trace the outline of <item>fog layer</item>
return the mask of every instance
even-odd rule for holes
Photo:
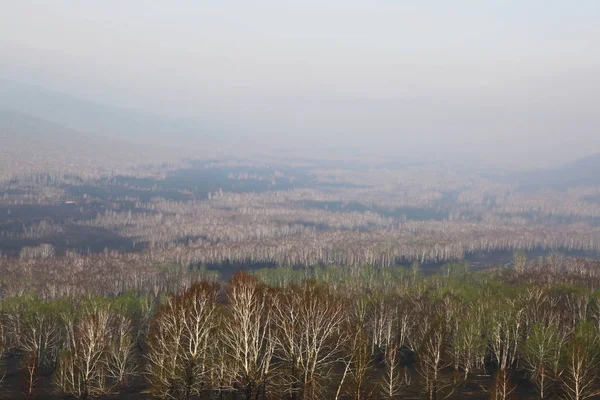
[[[28,83],[111,106],[124,107],[186,121],[186,133],[233,135],[241,140],[279,147],[310,148],[339,145],[371,153],[438,159],[461,159],[502,166],[544,166],[563,162],[600,151],[600,110],[598,68],[600,64],[600,4],[595,1],[510,1],[400,2],[379,0],[368,2],[334,0],[326,2],[309,1],[205,2],[177,1],[150,4],[141,0],[92,2],[38,1],[4,2],[0,19],[0,79]]]

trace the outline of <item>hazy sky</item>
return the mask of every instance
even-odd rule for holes
[[[226,0],[154,1],[128,0],[76,1],[0,0],[0,78],[24,81],[105,103],[200,120],[259,140],[354,145],[404,154],[431,156],[449,153],[467,157],[476,154],[486,159],[508,159],[507,163],[548,164],[600,151],[600,0],[474,0],[470,1],[384,0],[312,0],[230,1]]]

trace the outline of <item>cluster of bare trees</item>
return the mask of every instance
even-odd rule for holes
[[[253,248],[240,245],[234,249],[216,244],[193,244],[151,249],[137,253],[127,253],[107,252],[103,254],[81,255],[69,252],[66,256],[53,256],[54,250],[50,244],[23,250],[21,258],[0,257],[0,296],[5,297],[19,296],[28,292],[36,292],[43,300],[89,293],[118,295],[129,290],[157,295],[162,292],[174,292],[190,286],[195,280],[204,279],[215,281],[219,280],[219,268],[208,270],[202,263],[240,260],[242,265],[263,260],[271,260],[271,265],[308,265],[319,260],[316,255],[328,260],[328,264],[348,266],[350,270],[367,269],[366,265],[386,266],[392,264],[391,258],[378,258],[378,249],[368,247],[368,243],[352,242],[350,233],[339,247],[323,251],[323,243],[307,242],[290,242],[281,246],[277,241]],[[582,280],[596,278],[596,270],[593,262],[572,258],[564,259],[554,256],[549,258],[552,262],[535,265],[536,273],[547,279],[557,279],[555,275],[566,273],[561,279],[566,280],[580,275]],[[406,258],[421,259],[423,254],[406,252]],[[226,268],[225,273],[235,264],[225,264],[220,268]],[[248,257],[248,251],[255,251],[256,258]],[[514,268],[521,269],[521,263],[517,258]],[[438,246],[426,251],[441,252]],[[313,247],[321,252],[309,253]],[[347,246],[356,246],[348,253]],[[299,271],[315,271],[309,268]],[[305,276],[308,280],[314,277]]]
[[[437,262],[462,260],[469,254],[495,251],[542,250],[584,251],[594,253],[600,249],[600,233],[597,229],[584,226],[543,226],[501,225],[484,223],[476,224],[464,221],[412,221],[399,224],[390,228],[372,231],[349,230],[323,230],[298,224],[279,224],[245,221],[241,219],[200,217],[196,219],[164,215],[148,217],[138,216],[138,223],[125,226],[121,232],[135,240],[149,244],[154,254],[179,254],[180,259],[193,263],[247,262],[251,263],[266,262],[297,265],[338,264],[356,265],[367,264],[390,265],[417,259],[422,262]]]
[[[448,265],[437,276],[421,277],[416,264],[413,269],[328,267],[310,270],[274,268],[255,275],[238,273],[225,285],[201,279],[168,291],[107,292],[104,296],[71,294],[45,299],[25,293],[2,298],[0,315],[0,354],[3,359],[19,359],[4,386],[33,398],[47,394],[49,380],[53,391],[85,400],[116,392],[133,384],[163,399],[237,398],[254,399],[397,399],[419,396],[429,399],[483,397],[492,399],[531,398],[590,399],[600,395],[600,266],[593,262],[556,256],[532,262],[517,254],[511,269],[503,268],[482,273],[469,273],[464,265]]]
[[[522,216],[507,217],[488,213],[477,220],[459,218],[459,213],[446,220],[406,220],[400,216],[392,217],[369,211],[332,211],[304,207],[289,199],[315,196],[314,191],[269,192],[264,194],[231,194],[217,193],[208,201],[175,202],[157,199],[149,204],[136,204],[146,212],[127,212],[109,211],[93,220],[84,221],[80,224],[111,230],[136,242],[146,243],[152,248],[186,246],[182,251],[189,262],[209,263],[236,262],[267,262],[312,265],[321,263],[355,265],[368,263],[391,265],[399,261],[418,259],[422,262],[433,262],[459,260],[472,253],[502,250],[530,250],[535,249],[597,252],[600,247],[600,232],[595,225],[578,222],[569,224],[532,223]]]
[[[16,258],[0,257],[0,298],[19,296],[28,293],[36,293],[40,299],[53,299],[66,296],[79,296],[88,294],[109,295],[118,295],[131,291],[156,294],[167,292],[174,292],[189,286],[199,278],[214,281],[219,280],[219,273],[185,265],[161,261],[163,258],[153,257],[144,253],[107,253],[103,254],[82,256],[77,254],[69,254],[63,257],[33,257]],[[41,249],[36,249],[35,253],[40,254]]]
[[[512,185],[485,178],[468,171],[453,171],[431,166],[386,167],[376,163],[363,169],[349,168],[340,165],[325,170],[317,160],[305,165],[296,161],[258,162],[250,160],[224,160],[212,162],[171,161],[161,166],[132,163],[124,174],[144,179],[127,179],[109,174],[89,175],[49,170],[46,174],[21,175],[19,179],[0,182],[0,205],[8,206],[6,230],[0,225],[0,236],[18,244],[21,238],[28,245],[42,243],[52,237],[68,236],[72,229],[102,235],[104,228],[135,246],[159,249],[155,253],[185,254],[183,259],[193,263],[256,262],[304,264],[366,264],[391,265],[399,261],[433,262],[459,260],[472,253],[500,250],[530,250],[536,248],[551,250],[597,252],[600,247],[600,203],[588,200],[598,194],[597,187],[576,187],[566,191],[550,189],[525,192]],[[76,203],[82,211],[60,221],[52,221],[52,217],[24,222],[9,214],[21,205],[59,206]],[[188,187],[162,181],[170,174],[183,168],[192,168],[200,174],[214,172],[217,181],[222,183],[225,176],[243,182],[225,189],[216,189],[208,178],[207,188],[195,187],[192,179]],[[287,176],[295,166],[302,182],[296,189],[282,190],[276,184],[263,192],[228,192],[249,179],[278,180]],[[85,192],[88,187],[105,189],[106,198],[95,197]],[[114,186],[124,190],[122,198],[109,192]],[[158,197],[148,201],[153,194],[187,200],[168,200]],[[107,210],[97,215],[99,207]]]
[[[19,257],[21,260],[34,259],[39,259],[43,260],[48,259],[55,256],[56,253],[53,245],[46,243],[38,245],[33,247],[27,246],[23,247],[20,252]]]
[[[128,384],[129,379],[135,375],[138,367],[136,356],[138,331],[134,330],[134,321],[137,329],[142,329],[149,321],[150,315],[126,309],[117,302],[109,302],[103,299],[64,298],[59,301],[44,302],[29,296],[21,296],[5,300],[2,305],[2,354],[10,354],[19,357],[18,367],[22,381],[19,386],[27,399],[44,395],[40,391],[40,381],[52,374],[56,390],[83,399],[113,392],[117,388]]]
[[[113,392],[116,388],[127,385],[130,378],[136,375],[138,366],[134,351],[136,344],[136,338],[131,317],[120,310],[113,310],[109,305],[93,304],[87,304],[74,315],[67,315],[62,317],[64,336],[60,356],[58,360],[55,378],[56,385],[61,392],[83,399],[96,397],[99,395]]]
[[[214,285],[198,284],[180,296],[172,297],[157,316],[150,341],[150,358],[160,360],[150,364],[151,386],[159,396],[177,398],[242,395],[246,398],[292,398],[305,399],[328,398],[403,398],[418,389],[427,399],[464,398],[463,389],[473,380],[482,386],[480,395],[495,399],[509,399],[525,391],[518,385],[518,377],[525,374],[537,393],[529,398],[550,398],[557,395],[567,399],[596,398],[600,393],[599,371],[600,299],[589,287],[570,288],[552,285],[492,287],[506,279],[523,279],[539,266],[529,264],[520,272],[499,271],[503,276],[500,281],[489,280],[462,282],[449,276],[425,283],[408,275],[389,290],[370,291],[357,280],[338,286],[306,282],[273,289],[246,275],[236,275],[227,290],[224,311],[218,313],[218,292]],[[209,337],[221,344],[213,348],[203,339]],[[198,348],[206,349],[202,356],[198,355]],[[176,358],[182,367],[175,368]]]
[[[580,192],[523,194],[493,187],[489,193],[484,190],[477,191],[468,185],[456,189],[470,194],[448,201],[443,199],[448,193],[422,184],[395,192],[385,188],[324,190],[306,189],[260,193],[228,193],[219,191],[210,195],[208,200],[176,201],[156,199],[148,203],[136,202],[136,212],[109,210],[92,220],[82,221],[81,225],[106,229],[152,248],[169,247],[185,244],[191,261],[212,263],[231,262],[268,262],[312,265],[321,263],[354,264],[375,263],[388,266],[398,261],[417,259],[423,262],[433,262],[459,260],[471,253],[505,250],[511,251],[539,249],[597,252],[600,247],[600,232],[597,225],[583,219],[600,215],[600,205],[583,201]],[[404,213],[411,211],[417,213],[409,219]],[[338,208],[327,209],[329,203]]]

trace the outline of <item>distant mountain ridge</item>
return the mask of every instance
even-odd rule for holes
[[[565,165],[559,168],[565,170],[583,170],[600,172],[600,152],[580,159],[573,162]]]
[[[147,143],[136,143],[130,140],[86,132],[81,132],[57,123],[22,113],[11,111],[0,111],[0,184],[16,178],[40,175],[69,175],[95,179],[117,175],[136,176],[147,174],[154,177],[163,174],[166,168],[182,168],[184,155],[181,149]]]
[[[543,188],[564,189],[575,186],[600,186],[600,153],[596,153],[558,167],[532,171],[515,173],[506,176],[503,180],[507,180],[516,184],[523,189],[539,189]]]
[[[150,114],[139,111],[105,105],[48,89],[18,82],[4,80],[0,79],[0,110],[4,110],[28,115],[59,124],[77,131],[122,138],[138,142],[152,142],[158,144],[175,139],[195,139],[202,135],[214,139],[206,127],[197,122]]]
[[[104,153],[126,151],[132,152],[138,149],[145,149],[147,147],[127,140],[115,138],[107,138],[85,132],[80,132],[55,122],[18,112],[0,110],[0,140],[3,145],[3,150],[16,152],[23,157],[33,156],[37,157],[44,156],[52,156],[59,157],[77,154],[91,156]]]

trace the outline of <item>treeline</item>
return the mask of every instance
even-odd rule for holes
[[[124,253],[108,252],[84,256],[74,253],[69,253],[61,257],[52,256],[53,248],[46,245],[24,249],[20,258],[0,257],[0,298],[20,296],[27,293],[35,293],[39,299],[48,300],[64,297],[75,297],[92,295],[117,296],[129,291],[137,293],[149,293],[157,297],[160,293],[177,292],[198,280],[216,281],[220,279],[220,272],[207,270],[205,266],[195,267],[183,262],[174,262],[177,258],[156,257],[147,253]]]
[[[7,378],[3,391],[9,397],[46,398],[52,395],[88,399],[118,394],[132,385],[158,399],[315,399],[489,398],[497,400],[515,398],[554,398],[577,399],[596,398],[600,392],[600,264],[584,260],[569,260],[556,256],[531,262],[517,254],[513,268],[492,270],[482,273],[469,272],[466,264],[447,264],[434,276],[422,277],[417,263],[412,268],[336,267],[306,269],[280,268],[262,270],[252,274],[238,273],[226,284],[205,280],[183,282],[177,293],[130,291],[102,296],[74,295],[43,299],[30,292],[3,298],[1,305],[0,350]]]
[[[356,265],[373,264],[388,266],[407,260],[417,259],[423,262],[444,262],[464,259],[469,254],[478,252],[532,250],[600,252],[600,233],[596,227],[579,224],[552,225],[544,224],[528,224],[524,221],[506,223],[500,220],[464,221],[394,221],[374,213],[329,213],[317,210],[313,214],[324,214],[315,219],[302,219],[300,213],[277,210],[254,210],[252,215],[226,210],[209,209],[203,204],[191,215],[186,214],[109,212],[91,221],[84,221],[82,225],[110,230],[137,243],[144,243],[157,252],[167,253],[176,247],[192,263],[207,263],[240,262],[314,265],[321,264]],[[385,226],[372,221],[378,220],[385,221]]]

